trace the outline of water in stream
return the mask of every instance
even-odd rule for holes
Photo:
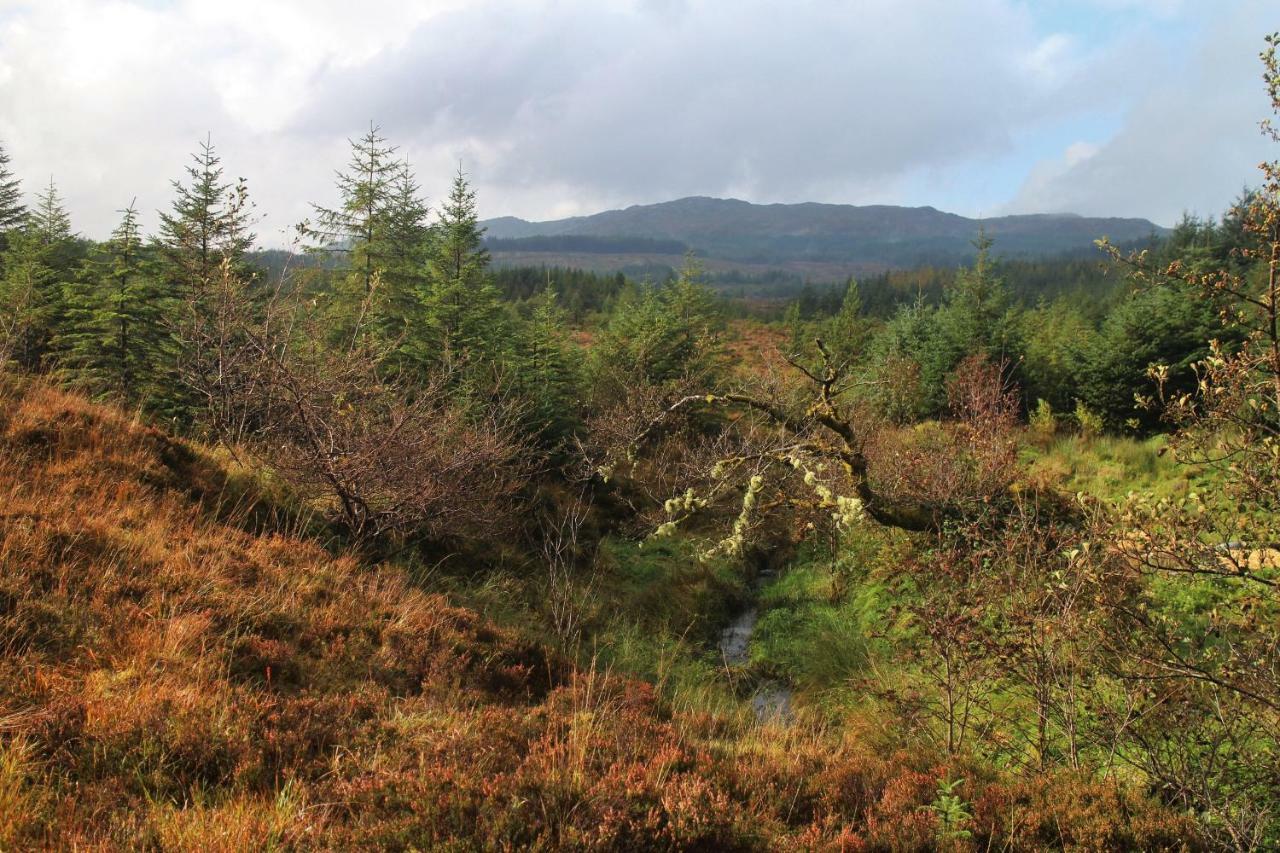
[[[747,663],[749,656],[749,645],[758,617],[758,608],[753,605],[738,614],[721,634],[720,647],[725,663],[731,666],[738,666]]]
[[[758,607],[753,603],[737,615],[721,634],[720,650],[726,665],[736,667],[745,665],[749,659],[749,646],[759,615]],[[784,721],[790,718],[792,691],[784,685],[776,683],[766,683],[757,688],[750,700],[758,721],[780,720]],[[753,588],[757,593],[764,583],[774,576],[774,572],[762,572],[757,575]]]

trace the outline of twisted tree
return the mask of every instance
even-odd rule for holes
[[[864,518],[907,531],[936,531],[947,521],[995,501],[1013,480],[1016,398],[1004,379],[1005,369],[977,355],[963,362],[948,386],[952,418],[945,423],[913,428],[897,427],[880,414],[860,391],[881,380],[857,373],[849,362],[838,359],[823,339],[816,340],[817,364],[786,356],[791,372],[744,383],[744,387],[703,393],[681,392],[655,406],[655,395],[633,394],[626,405],[601,417],[609,423],[614,446],[604,451],[598,473],[604,477],[643,477],[652,470],[648,457],[663,459],[669,471],[677,455],[671,451],[672,436],[679,434],[682,479],[665,502],[656,535],[666,535],[700,515],[713,514],[733,495],[738,513],[712,550],[739,553],[769,515],[786,515],[799,538],[828,525],[846,527]]]

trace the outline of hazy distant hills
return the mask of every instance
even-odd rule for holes
[[[1007,216],[976,220],[926,207],[862,206],[811,203],[758,205],[738,200],[694,197],[546,222],[531,222],[510,216],[485,221],[492,251],[499,263],[557,263],[601,269],[669,263],[689,247],[707,259],[711,269],[765,270],[785,269],[820,278],[825,271],[833,276],[926,264],[957,263],[973,256],[972,242],[982,226],[995,241],[996,254],[1019,257],[1091,252],[1093,241],[1105,235],[1118,244],[1141,241],[1167,232],[1147,219],[1085,217],[1069,214]]]

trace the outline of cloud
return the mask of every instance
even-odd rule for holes
[[[1008,209],[1025,212],[1076,212],[1081,214],[1146,216],[1164,225],[1173,224],[1184,211],[1206,216],[1219,215],[1246,184],[1257,182],[1257,163],[1276,154],[1258,132],[1257,123],[1268,114],[1268,103],[1260,80],[1261,66],[1257,59],[1270,10],[1261,2],[1248,2],[1214,18],[1179,70],[1151,88],[1127,113],[1120,129],[1108,140],[1070,145],[1061,156],[1043,161],[1034,168]]]
[[[759,200],[893,201],[906,178],[923,167],[943,169],[1012,152],[1017,131],[1065,104],[1068,110],[1087,108],[1087,100],[1061,91],[1077,82],[1070,38],[1041,38],[1026,11],[1004,0],[985,0],[964,6],[942,0],[845,4],[799,0],[782,9],[774,2],[741,0],[730,15],[718,4],[645,0],[639,3],[567,3],[509,8],[496,17],[494,4],[479,2],[421,25],[403,44],[360,65],[324,74],[316,87],[326,95],[300,118],[295,130],[302,135],[330,133],[376,116],[411,148],[415,162],[440,163],[461,158],[513,208],[574,211],[695,194],[737,195]]]
[[[347,140],[376,120],[413,163],[429,196],[440,196],[459,160],[473,173],[485,215],[555,216],[692,194],[733,195],[759,201],[901,202],[924,186],[972,186],[972,174],[990,174],[992,186],[1022,187],[1012,204],[1020,209],[1086,207],[1083,212],[1164,212],[1178,195],[1179,180],[1194,188],[1222,178],[1233,192],[1240,180],[1233,170],[1128,184],[1113,175],[1147,168],[1141,121],[1182,132],[1178,157],[1223,147],[1215,133],[1166,121],[1167,115],[1209,108],[1223,134],[1248,135],[1238,116],[1258,117],[1257,103],[1216,95],[1215,86],[1256,94],[1256,68],[1240,76],[1258,47],[1252,40],[1215,35],[1232,62],[1209,50],[1192,58],[1206,79],[1189,93],[1165,83],[1167,46],[1142,28],[1098,40],[1046,23],[1035,6],[1015,0],[864,0],[860,2],[735,0],[432,0],[428,2],[321,0],[0,0],[0,135],[30,188],[54,174],[70,202],[78,229],[97,237],[110,230],[117,210],[135,196],[144,212],[163,207],[196,142],[211,131],[230,175],[245,176],[266,218],[259,231],[271,244],[308,213],[308,202],[332,202],[333,171],[348,158]],[[1184,15],[1177,0],[1087,0],[1095,16],[1114,8],[1159,19]],[[1094,139],[1071,128],[1099,112],[1127,109],[1130,121],[1116,139]],[[1060,152],[1038,166],[1026,140],[1048,133]],[[1246,29],[1247,17],[1236,16],[1223,32]]]
[[[1188,4],[1187,0],[1086,0],[1091,4],[1104,9],[1123,11],[1132,11],[1163,16],[1173,16],[1184,10]]]

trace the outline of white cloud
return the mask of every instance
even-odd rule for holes
[[[1072,59],[1077,50],[1074,40],[1070,35],[1062,33],[1053,33],[1040,41],[1024,58],[1023,65],[1028,72],[1048,83],[1059,81],[1067,73],[1072,70]]]
[[[1173,16],[1183,11],[1188,5],[1187,0],[1087,0],[1085,1],[1103,9],[1123,11],[1134,11],[1168,17]]]
[[[1026,134],[1099,109],[1099,101],[1120,97],[1122,104],[1158,84],[1164,46],[1150,38],[1120,36],[1102,45],[1063,32],[1041,32],[1032,5],[1016,0],[825,1],[736,0],[732,5],[705,0],[364,0],[0,0],[0,136],[30,188],[54,175],[69,199],[79,230],[100,237],[134,194],[144,212],[163,207],[196,142],[211,131],[230,175],[244,176],[267,219],[259,231],[272,244],[308,211],[308,201],[331,201],[333,170],[347,161],[346,141],[376,119],[416,166],[429,196],[439,196],[460,157],[475,176],[485,214],[559,215],[696,193],[741,195],[757,200],[895,201],[923,173],[947,182],[968,169],[1014,169]],[[1019,206],[1078,204],[1111,212],[1163,210],[1167,200],[1142,210],[1149,187],[1134,185],[1128,198],[1101,191],[1117,178],[1087,179],[1087,169],[1123,170],[1146,153],[1117,137],[1095,152],[1081,147],[1037,168],[1016,200]],[[1214,101],[1217,86],[1255,93],[1257,73],[1208,53],[1197,61],[1220,65],[1194,97]],[[1146,98],[1173,115],[1204,109],[1167,85]],[[1177,0],[1091,0],[1085,5],[1139,7],[1151,14],[1178,14]],[[1196,131],[1169,140],[1186,156],[1221,145],[1214,133]],[[1225,123],[1226,103],[1213,105],[1223,136],[1249,132]],[[1247,40],[1230,48],[1252,57],[1258,45]],[[1137,107],[1132,122],[1157,121]]]
[[[1060,158],[1038,164],[1008,209],[1019,211],[1067,211],[1095,215],[1146,216],[1161,224],[1172,225],[1185,210],[1209,217],[1219,215],[1247,183],[1257,183],[1257,162],[1277,154],[1258,132],[1257,123],[1269,113],[1257,55],[1263,44],[1264,24],[1272,11],[1261,0],[1243,3],[1216,17],[1180,70],[1149,89],[1127,114],[1120,130],[1109,140],[1083,148],[1078,144],[1068,147]]]

